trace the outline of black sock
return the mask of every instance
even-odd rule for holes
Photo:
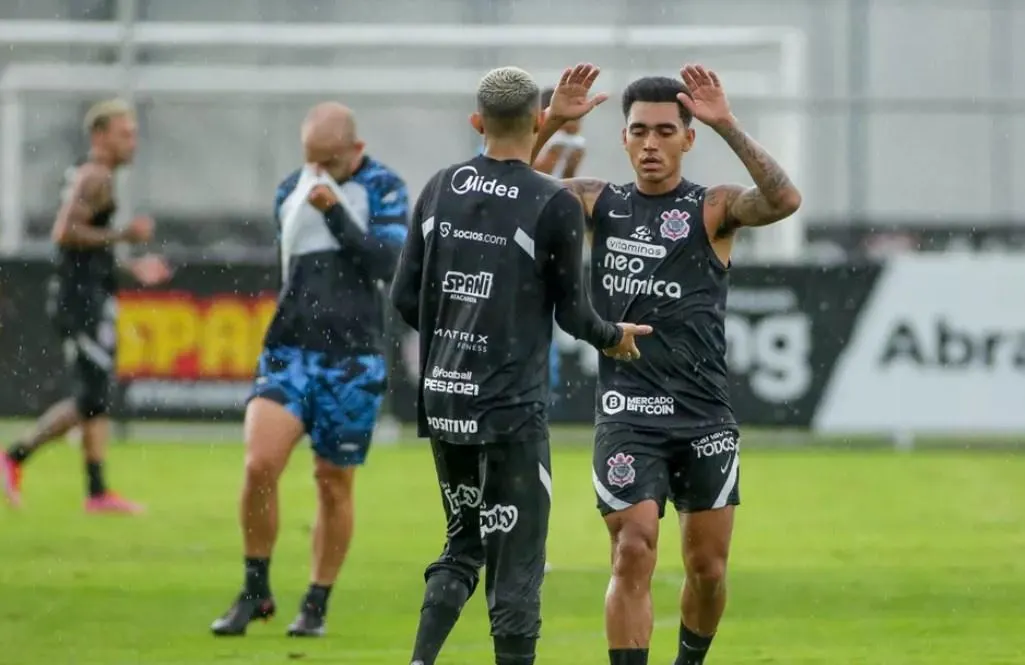
[[[247,557],[245,560],[245,594],[252,598],[259,599],[271,598],[271,594],[269,582],[269,566],[270,562],[269,558],[253,558]]]
[[[610,665],[647,665],[649,649],[609,649],[609,661]]]
[[[446,572],[442,571],[434,574],[428,579],[411,661],[417,665],[434,665],[444,643],[457,621],[462,609],[470,595],[470,589],[464,581]]]
[[[536,647],[536,638],[516,637],[501,637],[497,636],[493,638],[496,665],[533,665],[535,661]]]
[[[304,602],[304,610],[307,610],[321,617],[325,615],[327,610],[327,603],[332,589],[332,585],[323,585],[311,584],[307,592]]]
[[[674,665],[703,665],[706,656],[712,642],[713,637],[706,637],[698,635],[690,630],[681,623],[679,631],[679,649],[677,658]]]
[[[18,464],[24,463],[31,455],[35,450],[22,442],[16,442],[7,449],[7,456],[14,462]]]
[[[103,466],[102,462],[96,461],[86,461],[87,488],[89,497],[96,497],[101,496],[106,493],[106,488],[103,475]]]

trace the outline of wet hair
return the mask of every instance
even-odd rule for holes
[[[662,103],[674,103],[678,105],[679,114],[684,126],[689,126],[692,120],[692,115],[677,98],[677,94],[682,93],[690,95],[690,91],[681,80],[659,76],[638,78],[628,85],[622,96],[622,110],[624,117],[628,117],[633,104],[637,102]]]

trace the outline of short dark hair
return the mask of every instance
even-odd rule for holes
[[[685,126],[689,126],[692,120],[692,115],[683,104],[679,102],[677,95],[681,92],[690,96],[690,92],[686,85],[680,80],[662,76],[652,76],[636,79],[628,85],[622,96],[622,109],[624,117],[628,117],[633,104],[637,102],[664,103],[677,103],[681,120]]]
[[[549,87],[544,89],[541,93],[541,107],[546,110],[551,104],[552,99],[554,94],[554,87]]]
[[[486,131],[495,136],[504,136],[525,133],[532,130],[540,107],[540,90],[530,75],[523,70],[515,67],[504,67],[490,71],[480,82],[477,92],[477,107],[485,122]]]

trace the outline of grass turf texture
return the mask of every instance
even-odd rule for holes
[[[309,454],[300,447],[284,480],[282,527],[271,575],[280,613],[270,624],[254,624],[244,639],[214,639],[207,628],[241,586],[242,570],[236,511],[241,459],[240,446],[192,445],[120,445],[113,451],[109,472],[116,488],[150,506],[144,517],[87,516],[83,512],[79,453],[61,445],[43,453],[27,467],[25,505],[19,514],[0,508],[0,663],[12,665],[224,665],[298,662],[372,665],[407,662],[421,600],[423,567],[440,551],[443,532],[440,499],[428,450],[416,445],[376,448],[357,482],[358,519],[354,546],[331,600],[327,638],[303,642],[282,636],[307,583],[310,526],[314,502]],[[777,451],[758,450],[744,452],[742,496],[730,573],[731,602],[708,664],[784,664],[1005,665],[1025,663],[1025,457],[1005,452]],[[544,626],[538,663],[606,663],[601,612],[608,564],[607,537],[593,504],[588,450],[575,445],[554,452],[555,504],[548,552],[555,569],[544,586]],[[659,571],[655,583],[656,626],[651,663],[666,665],[675,653],[678,584],[681,578],[676,524],[671,510],[663,524]],[[475,665],[492,662],[482,590],[478,591],[448,643],[440,663]]]

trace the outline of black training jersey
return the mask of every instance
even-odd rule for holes
[[[735,423],[728,395],[725,329],[725,311],[729,270],[713,252],[703,221],[704,187],[683,180],[674,191],[656,197],[639,193],[634,185],[608,185],[600,194],[592,210],[593,245],[591,263],[592,297],[598,313],[606,318],[651,325],[655,332],[636,341],[643,357],[634,363],[618,364],[605,357],[600,358],[597,391],[597,423],[626,423],[638,427],[664,429],[685,435],[700,434]]]
[[[112,246],[90,248],[64,247],[58,245],[54,278],[51,283],[51,297],[50,306],[52,313],[77,320],[86,317],[95,317],[115,292],[117,287],[115,254]],[[109,228],[117,207],[113,203],[107,208],[96,212],[89,221],[89,225],[100,228]],[[67,169],[61,199],[71,195],[73,184],[80,164]]]
[[[380,284],[391,280],[408,228],[408,194],[403,180],[393,171],[376,160],[365,158],[359,169],[346,181],[337,184],[308,166],[294,172],[278,186],[274,210],[280,231],[279,242],[282,284],[277,309],[265,337],[265,347],[289,347],[324,353],[334,357],[384,352],[384,295]],[[325,184],[333,189],[340,202],[324,214],[306,202],[309,194],[316,184]]]
[[[420,331],[420,365],[419,434],[457,443],[520,442],[547,436],[548,364],[553,315],[564,331],[601,349],[616,345],[622,335],[616,326],[599,318],[590,303],[582,271],[583,212],[577,200],[556,180],[533,171],[524,161],[500,161],[480,156],[436,173],[421,194],[414,211],[413,222],[392,290],[392,300],[405,321]]]

